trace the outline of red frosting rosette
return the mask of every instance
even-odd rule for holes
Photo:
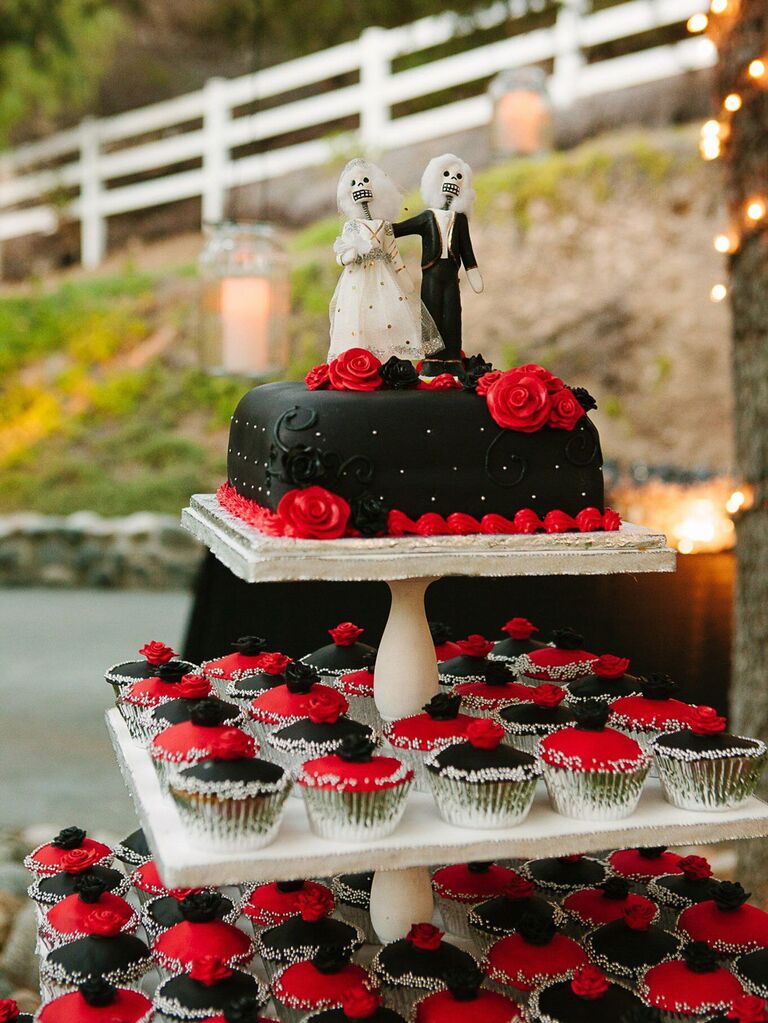
[[[502,627],[501,631],[506,632],[511,639],[521,641],[529,639],[533,633],[539,631],[537,627],[527,619],[522,617],[515,617],[506,622]]]
[[[279,652],[265,652],[258,655],[256,659],[258,669],[263,672],[270,675],[281,675],[292,660],[289,656]]]
[[[623,912],[623,920],[629,928],[635,931],[647,931],[651,924],[656,914],[656,908],[651,904],[638,901],[629,901]]]
[[[329,365],[329,380],[331,388],[336,390],[369,391],[379,389],[383,384],[383,380],[379,373],[381,363],[379,359],[367,350],[360,348],[350,348],[331,361]]]
[[[348,709],[348,702],[342,694],[328,687],[310,694],[307,704],[307,716],[312,723],[317,724],[323,723],[334,724]]]
[[[605,975],[598,967],[591,965],[586,965],[576,970],[571,981],[571,988],[574,994],[581,998],[589,1000],[595,1000],[603,996],[608,989],[609,984]]]
[[[486,397],[489,413],[497,424],[502,428],[527,433],[535,432],[545,426],[550,416],[552,401],[546,384],[540,376],[525,367],[502,372],[489,388]]]
[[[11,999],[0,999],[0,1023],[9,1023],[19,1018],[20,1011],[15,1000]]]
[[[353,645],[359,638],[365,630],[351,622],[343,622],[334,628],[327,630],[332,638],[335,645],[344,647]]]
[[[223,731],[214,738],[209,747],[209,754],[212,759],[225,760],[233,760],[243,758],[249,758],[255,756],[257,747],[253,738],[238,728],[231,728]]]
[[[466,739],[473,746],[480,749],[496,749],[502,741],[505,733],[503,727],[498,723],[489,718],[480,718],[472,721],[466,728]]]
[[[147,643],[138,651],[147,661],[151,666],[158,666],[167,663],[177,655],[171,647],[157,640],[154,640]]]
[[[204,955],[194,959],[191,964],[190,973],[191,978],[207,987],[210,987],[232,976],[233,970],[217,955]]]
[[[741,1023],[766,1023],[768,1019],[768,1013],[765,1000],[753,994],[745,994],[733,1000],[732,1008],[726,1013],[726,1018]]]
[[[369,1019],[382,1004],[382,998],[379,992],[367,985],[361,983],[350,988],[341,995],[341,1003],[344,1014],[349,1020],[362,1020]]]
[[[726,728],[726,718],[719,715],[715,709],[704,705],[693,707],[690,713],[689,726],[692,731],[698,735],[711,735],[724,732]]]
[[[301,489],[295,489],[287,492],[280,500],[277,510],[277,515],[285,531],[284,535],[302,539],[332,540],[342,537],[346,531],[351,512],[350,506],[345,499],[317,485]]]
[[[309,370],[305,377],[305,384],[309,390],[313,390],[327,388],[330,382],[329,375],[329,366],[324,363],[316,366]]]
[[[573,430],[577,423],[584,414],[584,409],[569,388],[563,387],[552,394],[552,405],[548,425],[557,429]]]
[[[433,951],[439,948],[445,933],[430,923],[416,923],[411,926],[405,938],[410,944],[419,949],[424,950]]]
[[[495,644],[479,634],[471,634],[465,640],[455,641],[462,655],[471,657],[484,658],[490,654]]]
[[[531,701],[537,706],[544,708],[553,708],[558,706],[564,700],[566,693],[564,688],[552,683],[544,683],[533,688],[531,695]]]
[[[297,909],[302,918],[306,922],[314,922],[325,918],[333,911],[334,901],[331,893],[325,889],[315,888],[301,892],[296,901]]]
[[[600,678],[611,679],[616,679],[621,677],[628,671],[630,663],[628,659],[609,654],[602,654],[592,664],[592,672]]]

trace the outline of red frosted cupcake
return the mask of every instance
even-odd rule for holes
[[[502,895],[519,881],[519,875],[512,869],[487,861],[482,861],[444,866],[436,871],[431,880],[436,903],[447,931],[453,934],[466,937],[472,936],[467,921],[467,913],[470,908],[496,896]]]
[[[383,727],[383,722],[376,706],[374,692],[374,676],[375,656],[371,654],[365,666],[359,670],[341,675],[336,682],[336,688],[347,700],[349,708],[349,716],[368,725],[379,732]]]
[[[713,884],[711,898],[691,906],[682,912],[678,920],[678,929],[692,941],[705,942],[722,955],[738,955],[755,949],[768,947],[768,913],[747,903],[749,895],[738,882],[723,881]]]
[[[329,899],[333,904],[333,895],[328,887],[312,880],[292,880],[286,881],[270,882],[257,886],[251,890],[242,908],[242,912],[248,917],[255,931],[282,923],[291,916],[301,912],[301,895],[308,892]]]
[[[242,744],[242,731],[226,723],[224,710],[221,701],[210,699],[203,699],[194,703],[190,713],[190,720],[169,726],[155,736],[150,747],[150,753],[162,783],[166,788],[174,769],[189,767],[203,760],[218,756],[220,751],[226,751],[229,743],[236,743],[239,749]],[[251,754],[258,752],[258,747],[249,736],[252,745]]]
[[[610,877],[596,887],[579,889],[570,893],[562,902],[562,908],[581,928],[592,929],[623,918],[626,907],[634,905],[643,906],[650,914],[651,922],[657,917],[657,907],[649,898],[630,892],[630,882],[624,877]]]
[[[608,714],[608,705],[598,701],[586,701],[573,707],[577,722],[575,726],[564,728],[541,740],[540,751],[545,782],[555,810],[565,816],[587,820],[618,820],[630,815],[637,805],[650,765],[649,755],[635,741],[619,732],[605,727]]]
[[[610,725],[624,731],[646,748],[659,735],[684,729],[688,724],[691,706],[675,697],[680,687],[667,674],[652,674],[646,678],[640,678],[640,695],[621,696],[610,703],[611,710]]]
[[[522,1023],[523,1019],[513,1001],[499,993],[481,988],[483,974],[475,966],[455,971],[446,978],[447,988],[424,996],[415,1003],[413,1011],[414,1023],[455,1023],[459,1018],[465,1023]]]
[[[301,665],[299,670],[289,676],[284,683],[264,691],[251,702],[248,709],[251,729],[261,742],[265,742],[268,735],[285,726],[307,717],[310,698],[321,694],[333,694],[335,690],[330,686],[319,682],[319,678],[313,669]]]
[[[740,983],[731,972],[718,964],[716,953],[703,942],[691,942],[684,950],[681,958],[661,963],[645,973],[639,983],[638,992],[646,1003],[662,1011],[666,1023],[684,1023],[688,1021],[709,1020],[713,1014],[727,1012],[733,1002],[744,993]]]
[[[113,860],[113,850],[103,843],[88,837],[83,829],[76,827],[68,827],[59,832],[50,842],[39,846],[24,858],[24,866],[38,879],[54,875],[61,871],[82,870],[95,866],[109,866]]]
[[[543,648],[545,644],[533,638],[534,633],[538,633],[540,629],[527,619],[522,617],[516,617],[507,621],[502,627],[501,631],[506,633],[506,638],[495,643],[494,647],[488,657],[492,660],[506,661],[517,674],[522,664],[522,659],[535,650]]]
[[[154,1009],[151,1001],[143,993],[125,988],[116,988],[101,977],[96,977],[81,984],[77,990],[60,996],[42,1006],[35,1018],[40,1023],[119,1023],[150,1023],[154,1018]],[[21,1023],[22,1016],[4,1016],[0,1012],[0,1019]]]
[[[664,845],[654,847],[639,847],[613,851],[607,859],[612,870],[618,875],[638,884],[645,884],[653,878],[668,874],[676,874],[682,872],[680,864],[683,858],[680,854],[671,851]]]
[[[563,683],[577,679],[590,674],[592,664],[597,659],[597,655],[583,649],[583,636],[569,628],[561,628],[552,632],[553,643],[525,654],[520,659],[518,668],[522,681],[535,685],[545,682]]]
[[[77,880],[76,893],[66,897],[54,905],[45,913],[41,928],[41,936],[51,947],[99,932],[100,921],[108,914],[119,919],[121,933],[133,933],[139,925],[138,915],[124,899],[107,891],[106,883],[93,875],[83,874]]]
[[[343,1003],[344,994],[351,987],[370,982],[370,974],[360,966],[350,963],[349,952],[331,948],[322,949],[313,959],[289,965],[276,976],[272,985],[272,993],[277,1003],[282,1023],[300,1023],[308,1013],[340,1007]]]
[[[430,621],[428,624],[435,650],[436,659],[438,663],[460,655],[461,651],[455,640],[454,630],[446,623]]]
[[[569,974],[587,963],[588,958],[583,948],[575,941],[559,932],[549,916],[533,912],[523,917],[515,932],[496,941],[488,950],[483,965],[490,979],[510,989],[516,998],[522,999],[530,992],[555,978]]]
[[[153,952],[159,964],[169,973],[179,973],[190,969],[195,961],[207,956],[217,956],[228,968],[248,963],[253,956],[253,945],[251,940],[241,929],[220,919],[222,896],[217,892],[203,891],[191,893],[179,902],[179,909],[184,921],[162,932],[153,944]]]
[[[515,681],[513,671],[506,662],[488,660],[486,664],[482,680],[458,683],[453,688],[452,693],[461,696],[463,706],[467,712],[482,717],[501,710],[506,707],[529,699],[530,688]]]
[[[433,751],[453,741],[463,738],[467,727],[475,718],[461,712],[461,697],[438,692],[424,707],[422,713],[403,718],[385,725],[384,738],[397,754],[414,772],[414,786],[423,791],[431,791],[424,767],[424,760]]]
[[[140,680],[122,688],[117,700],[117,704],[133,738],[144,745],[148,745],[158,729],[151,716],[153,711],[158,707],[179,698],[200,699],[211,695],[211,684],[200,675],[187,673],[180,662],[173,661],[159,667],[155,676]]]
[[[351,622],[342,622],[334,628],[328,630],[333,642],[318,649],[301,658],[302,662],[311,666],[321,677],[336,678],[343,674],[358,670],[365,666],[372,653],[375,657],[375,648],[359,640],[365,630]]]
[[[450,687],[458,683],[467,682],[480,682],[484,680],[489,656],[494,646],[493,642],[489,641],[480,634],[471,634],[465,639],[456,642],[460,652],[457,656],[440,663],[438,667],[440,686]]]
[[[225,685],[229,682],[249,677],[260,672],[260,656],[267,651],[267,642],[263,637],[253,636],[242,636],[232,643],[233,652],[211,660],[201,663],[201,671],[210,681]]]
[[[170,889],[165,885],[160,876],[154,858],[146,861],[132,872],[130,876],[130,881],[139,899],[142,904],[151,899],[172,894],[174,890],[188,893],[188,889]]]

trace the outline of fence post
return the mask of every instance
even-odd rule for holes
[[[95,268],[102,262],[106,251],[107,225],[100,206],[102,189],[99,166],[100,145],[98,121],[92,117],[86,117],[80,122],[79,131],[80,219],[81,251],[80,255],[83,266],[87,268]]]
[[[571,106],[578,97],[578,84],[579,74],[585,62],[580,41],[580,23],[585,10],[585,0],[562,0],[554,28],[555,38],[555,54],[553,72],[549,84],[552,101],[554,106],[561,109]]]
[[[217,223],[224,219],[229,178],[229,152],[226,131],[230,116],[226,79],[216,77],[208,80],[204,85],[203,152],[202,221]]]
[[[360,120],[360,138],[364,151],[376,153],[387,146],[386,130],[391,115],[387,98],[387,85],[391,71],[391,63],[388,48],[388,31],[377,27],[369,27],[362,32],[359,39],[360,55],[360,83],[361,97]]]

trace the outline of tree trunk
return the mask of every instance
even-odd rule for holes
[[[749,62],[764,55],[768,44],[768,6],[764,0],[742,0],[733,15],[727,11],[715,24],[720,57],[717,81],[719,107],[726,94],[738,92],[744,103],[731,119],[730,132],[723,144],[726,185],[732,226],[741,242],[730,258],[730,289],[733,319],[732,352],[736,446],[739,475],[753,490],[754,500],[737,521],[737,579],[735,596],[732,704],[732,726],[737,733],[757,736],[768,742],[768,219],[751,224],[744,213],[749,200],[758,196],[768,202],[768,78],[756,83],[746,75]],[[740,844],[740,871],[746,884],[763,899],[768,898],[768,841]]]

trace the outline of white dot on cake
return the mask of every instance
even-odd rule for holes
[[[429,428],[427,428],[426,431],[427,434],[431,434],[432,430]]]
[[[432,496],[431,499],[432,502],[436,501],[436,497],[434,496]]]
[[[405,472],[405,470],[403,469],[401,469],[399,470],[400,474],[404,474]]]
[[[586,497],[586,492],[582,492],[581,495],[582,497]]]
[[[531,494],[531,499],[536,499],[536,495],[535,494]]]
[[[378,435],[378,431],[374,429],[374,430],[371,431],[374,436]]]
[[[480,432],[485,432],[485,428],[483,427],[481,427],[480,430]]]
[[[560,467],[557,463],[554,467],[555,469],[559,469]]]
[[[481,501],[485,501],[486,499],[485,495],[481,495],[480,498]]]

